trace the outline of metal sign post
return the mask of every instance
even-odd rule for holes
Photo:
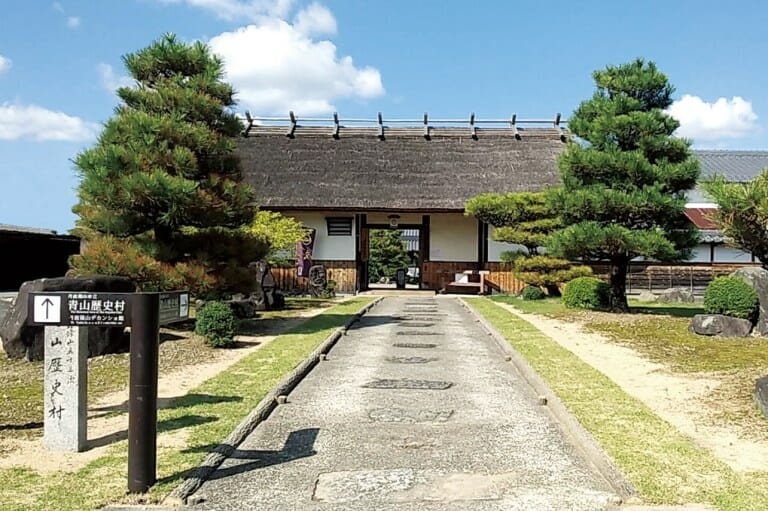
[[[130,349],[128,461],[128,491],[134,493],[145,493],[156,481],[157,396],[160,301],[158,294],[134,294],[132,306]]]
[[[156,481],[157,398],[159,333],[159,326],[189,319],[189,292],[153,293],[43,292],[30,294],[28,306],[32,313],[28,324],[46,327],[46,378],[46,408],[52,408],[47,411],[44,433],[47,445],[58,448],[58,443],[46,440],[61,431],[66,433],[66,449],[72,450],[71,444],[81,449],[85,444],[86,382],[87,339],[85,326],[112,327],[132,326],[130,342],[128,489],[134,493],[145,493]],[[67,376],[71,388],[66,388],[59,372],[71,365],[76,376]],[[66,349],[62,357],[57,349],[62,346]],[[62,425],[62,419],[67,419],[67,424]],[[63,364],[62,360],[68,360],[69,365]],[[65,401],[65,396],[70,396],[70,401]],[[75,342],[79,349],[72,347]]]

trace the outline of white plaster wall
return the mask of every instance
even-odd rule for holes
[[[367,222],[370,224],[384,224],[389,225],[390,219],[387,217],[394,214],[399,216],[398,221],[399,224],[422,224],[422,219],[423,213],[409,213],[377,212],[367,212]]]
[[[283,213],[286,216],[291,216],[302,222],[304,226],[316,229],[316,237],[313,255],[313,259],[318,260],[334,260],[355,261],[355,232],[354,215],[350,213],[330,212],[312,212],[296,211],[292,212],[288,211]],[[345,217],[347,216],[352,218],[352,234],[349,236],[328,236],[327,231],[326,217]]]
[[[707,263],[710,262],[710,244],[698,244],[693,250],[693,255],[691,259],[686,262],[703,262]]]
[[[714,262],[752,263],[751,254],[734,248],[722,245],[715,246],[715,251]]]
[[[477,261],[477,220],[473,217],[467,217],[460,213],[447,213],[443,214],[430,214],[430,248],[429,261],[435,261],[450,262],[454,261],[461,262]]]

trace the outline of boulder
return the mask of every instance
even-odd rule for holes
[[[694,303],[694,295],[689,290],[682,288],[668,288],[658,293],[656,300],[656,302],[665,303]]]
[[[276,282],[272,273],[270,265],[267,261],[260,261],[252,263],[248,266],[255,275],[256,287],[248,299],[253,303],[256,311],[275,310],[284,308],[285,304],[284,296],[276,288]]]
[[[745,267],[737,270],[730,275],[736,276],[742,279],[746,282],[757,292],[759,300],[759,315],[756,327],[757,331],[763,336],[768,335],[768,270],[757,267]]]
[[[256,306],[251,300],[247,299],[234,299],[227,301],[235,316],[240,319],[247,319],[252,318],[256,316]]]
[[[23,283],[13,306],[0,323],[0,337],[4,351],[9,358],[26,358],[30,360],[42,360],[44,356],[44,327],[27,325],[29,293],[38,292],[57,292],[61,291],[84,292],[109,292],[118,293],[135,291],[135,287],[129,278],[105,276],[93,276],[89,277],[67,277],[40,279]],[[122,328],[89,327],[89,357],[127,350],[129,343],[129,337]]]
[[[752,323],[748,320],[717,314],[697,314],[693,318],[688,330],[701,335],[736,338],[749,336],[750,331],[752,327]]]
[[[755,390],[753,396],[756,404],[766,418],[768,418],[768,376],[764,376],[757,379],[755,385]]]
[[[3,320],[10,310],[13,305],[13,300],[9,298],[7,299],[0,296],[0,324],[2,324]]]
[[[647,291],[642,291],[634,298],[637,300],[641,302],[655,302],[657,298],[657,297],[654,293]]]

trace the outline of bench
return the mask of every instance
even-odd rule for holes
[[[485,278],[490,272],[486,270],[468,270],[455,274],[454,281],[447,284],[445,290],[447,292],[469,293],[474,292],[481,295],[485,294],[486,288]]]

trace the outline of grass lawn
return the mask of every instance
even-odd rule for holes
[[[570,410],[615,461],[647,502],[661,504],[707,503],[723,510],[768,510],[768,472],[742,474],[735,472],[705,449],[700,447],[655,414],[641,402],[627,394],[608,378],[523,320],[496,306],[490,299],[469,299],[469,303],[493,324],[545,380]],[[644,328],[624,326],[615,333],[623,332],[629,336],[635,336]],[[556,303],[543,304],[556,314],[561,314]],[[643,321],[664,320],[660,317],[637,316]],[[656,338],[666,338],[664,329],[655,332]],[[685,319],[667,318],[665,320],[686,323]]]
[[[185,447],[160,448],[158,452],[157,483],[148,496],[150,502],[159,500],[181,481],[217,443],[225,438],[230,432],[280,379],[300,362],[334,330],[343,324],[374,298],[357,298],[340,304],[303,323],[242,360],[223,373],[209,380],[158,412],[158,433],[160,437],[174,432]],[[77,471],[44,475],[28,469],[0,469],[0,510],[71,510],[94,509],[110,502],[132,500],[127,494],[127,442],[123,440],[113,445],[107,454]],[[22,394],[34,395],[34,385],[19,380],[17,386],[27,388]],[[17,378],[31,377],[35,370],[30,368],[28,373],[17,374]],[[38,389],[38,395],[26,401],[43,400]],[[41,421],[41,410],[31,421]],[[111,372],[108,381],[117,381],[116,375]],[[122,386],[127,383],[127,373],[123,373]],[[194,359],[187,361],[194,365]]]

